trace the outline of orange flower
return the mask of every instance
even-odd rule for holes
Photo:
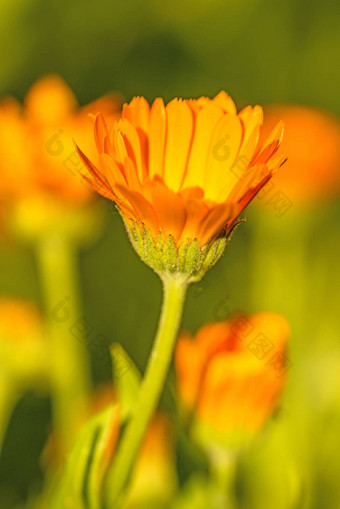
[[[195,415],[199,428],[226,440],[243,434],[250,435],[259,430],[271,415],[276,407],[286,378],[285,374],[290,362],[286,354],[286,344],[289,333],[288,325],[281,316],[270,313],[263,313],[248,317],[237,317],[229,321],[205,325],[199,330],[193,339],[186,332],[180,336],[175,357],[180,398],[184,407]]]
[[[172,236],[177,246],[184,240],[196,239],[201,247],[224,232],[228,234],[242,211],[269,179],[284,160],[282,156],[274,156],[281,142],[283,126],[280,121],[263,144],[258,143],[262,120],[262,110],[260,106],[247,107],[238,113],[232,99],[224,92],[220,92],[213,100],[203,97],[196,100],[173,100],[165,106],[162,99],[158,98],[150,106],[144,98],[138,97],[124,105],[121,120],[113,124],[105,120],[105,115],[99,114],[96,118],[94,134],[99,155],[99,166],[92,163],[90,153],[84,154],[79,148],[79,153],[93,178],[85,177],[96,191],[115,202],[121,211],[128,225],[143,225],[155,236],[161,233]]]
[[[323,200],[334,195],[338,195],[340,191],[340,125],[337,118],[324,111],[296,105],[272,105],[264,110],[269,124],[275,122],[279,119],[283,119],[285,124],[286,132],[283,143],[283,148],[288,159],[284,172],[279,172],[272,181],[272,185],[279,191],[283,192],[292,202],[299,204]]]
[[[91,154],[95,155],[95,146],[92,140],[91,120],[88,113],[96,114],[99,110],[105,112],[111,119],[118,118],[118,101],[113,97],[105,97],[83,108],[79,108],[75,97],[67,85],[60,77],[52,75],[43,78],[36,82],[27,94],[23,108],[14,98],[3,99],[0,105],[0,151],[1,155],[0,170],[0,194],[1,198],[22,197],[44,193],[72,204],[89,200],[91,194],[78,174],[82,164],[71,140],[74,135],[88,146]]]

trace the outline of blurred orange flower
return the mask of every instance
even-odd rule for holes
[[[175,359],[178,381],[179,394],[184,408],[194,413],[196,421],[204,428],[221,437],[228,437],[242,433],[251,434],[259,430],[275,410],[286,379],[286,372],[290,363],[285,351],[290,328],[281,316],[270,313],[262,313],[250,317],[240,316],[228,321],[210,324],[201,328],[193,338],[187,333],[182,333],[179,339]]]
[[[272,181],[272,186],[279,191],[283,192],[293,203],[300,204],[322,200],[338,194],[340,190],[340,125],[338,119],[327,112],[321,110],[295,105],[273,105],[265,108],[265,114],[269,125],[282,118],[285,124],[285,135],[283,143],[283,149],[288,159],[284,172],[279,172]],[[264,135],[269,131],[264,128]]]
[[[74,94],[60,76],[53,75],[42,78],[35,83],[27,94],[23,108],[14,98],[3,99],[0,103],[0,151],[1,155],[0,170],[0,198],[25,197],[36,194],[46,193],[70,203],[87,201],[92,195],[79,177],[79,170],[83,166],[73,144],[72,137],[74,136],[88,147],[91,154],[95,157],[95,146],[92,140],[91,120],[88,115],[103,111],[112,120],[119,117],[119,104],[117,98],[107,96],[80,109]]]
[[[99,165],[94,164],[86,145],[74,136],[79,145],[85,147],[87,156],[79,149],[79,153],[92,176],[86,179],[96,191],[116,203],[127,221],[146,226],[154,236],[160,233],[171,234],[176,242],[196,238],[201,246],[215,238],[224,231],[228,234],[242,211],[284,161],[283,156],[275,156],[282,139],[283,125],[280,121],[263,143],[258,143],[263,117],[261,106],[247,107],[238,113],[232,99],[224,92],[220,92],[213,100],[203,97],[196,100],[186,100],[174,99],[165,106],[161,98],[157,98],[151,106],[143,97],[137,97],[123,107],[122,119],[113,124],[105,119],[105,113],[97,115],[94,132],[99,158]]]

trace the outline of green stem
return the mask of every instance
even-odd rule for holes
[[[171,360],[180,323],[188,281],[182,279],[164,278],[164,301],[157,334],[144,379],[141,386],[138,401],[133,415],[125,431],[112,468],[108,475],[107,488],[109,507],[118,507],[120,496],[127,483],[133,464],[150,419],[156,407],[165,382]]]
[[[52,390],[55,426],[62,446],[61,452],[65,453],[69,448],[79,425],[86,416],[86,411],[89,392],[89,382],[90,378],[88,360],[85,351],[84,341],[76,278],[77,269],[76,258],[73,247],[68,240],[56,235],[51,235],[41,240],[38,246],[38,257],[43,289],[44,299],[47,307],[50,347]]]
[[[235,478],[236,462],[235,457],[227,453],[227,451],[221,451],[221,453],[215,457],[212,463],[211,482],[210,481],[211,496],[214,501],[214,507],[220,507],[224,509],[236,509],[237,505],[235,491]]]

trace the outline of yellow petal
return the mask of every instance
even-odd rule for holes
[[[148,103],[144,97],[135,97],[129,104],[125,104],[123,108],[123,118],[126,118],[130,123],[136,127],[140,128],[147,134],[149,130],[150,107]]]
[[[185,175],[190,147],[193,134],[193,114],[190,108],[185,101],[175,99],[166,106],[167,118],[167,132],[165,156],[164,167],[164,180],[169,187],[174,191],[178,191]]]
[[[194,138],[190,154],[187,173],[183,185],[184,188],[196,186],[203,187],[204,179],[209,147],[213,131],[218,121],[223,115],[219,107],[212,102],[209,102],[198,114],[196,121],[195,128]]]
[[[225,112],[230,113],[235,115],[237,112],[236,107],[234,102],[231,98],[226,92],[222,91],[221,91],[214,97],[213,101]]]
[[[218,122],[215,128],[209,145],[208,156],[205,173],[205,180],[204,189],[206,198],[215,201],[219,201],[222,191],[227,197],[229,189],[230,191],[238,181],[239,177],[231,169],[238,154],[242,139],[243,132],[241,123],[238,117],[234,115],[224,115]]]

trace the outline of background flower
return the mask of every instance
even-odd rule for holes
[[[56,75],[51,75],[40,79],[31,88],[26,96],[24,106],[11,97],[2,100],[0,104],[0,150],[1,154],[0,171],[1,178],[0,191],[3,197],[20,197],[43,193],[70,203],[83,202],[90,199],[92,195],[78,176],[78,172],[81,164],[73,146],[72,135],[89,145],[89,151],[95,156],[90,115],[94,115],[100,110],[106,112],[111,119],[119,117],[119,97],[107,96],[80,109],[73,93],[63,79]]]
[[[285,134],[283,142],[283,150],[288,158],[284,171],[277,174],[271,183],[293,202],[297,205],[320,203],[338,195],[340,190],[340,124],[337,117],[324,110],[297,105],[272,105],[265,108],[265,114],[269,124],[282,119],[285,125]],[[264,132],[268,131],[264,125]]]
[[[261,429],[277,407],[290,363],[287,353],[287,342],[289,334],[288,324],[281,316],[270,313],[263,313],[248,317],[240,316],[228,321],[205,325],[192,337],[187,332],[181,335],[176,352],[176,368],[178,379],[179,396],[185,411],[193,412],[195,424],[203,427],[206,441],[219,442],[230,447],[235,445],[242,446],[247,439]]]

